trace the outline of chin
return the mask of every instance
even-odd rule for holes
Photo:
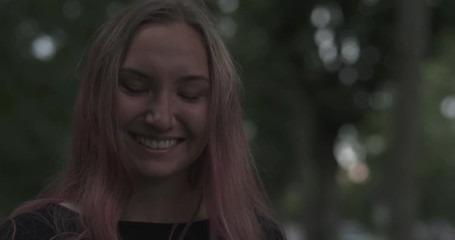
[[[186,178],[187,172],[187,168],[182,168],[182,169],[169,166],[145,166],[141,165],[143,166],[137,166],[135,171],[133,175],[136,176],[141,179],[155,180],[164,179],[169,179],[169,178],[185,176]]]

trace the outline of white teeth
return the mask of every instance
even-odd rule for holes
[[[136,139],[140,144],[152,149],[165,149],[169,148],[173,146],[177,143],[177,139],[163,140],[159,140],[151,139],[140,136],[136,137]]]

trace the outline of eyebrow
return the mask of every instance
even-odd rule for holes
[[[151,80],[154,78],[141,71],[131,68],[122,68],[119,70],[119,74],[123,73],[128,74],[132,74],[144,79],[148,79]],[[209,83],[210,83],[210,80],[206,77],[202,75],[186,75],[188,76],[184,76],[178,79],[179,82],[184,82],[199,81],[203,81]]]

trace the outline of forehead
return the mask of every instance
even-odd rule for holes
[[[206,53],[206,48],[202,37],[193,27],[183,22],[169,22],[165,23],[145,23],[139,26],[132,38],[129,49],[133,51],[140,47],[142,51],[145,49],[164,50],[168,51],[177,50],[191,52],[191,50],[198,50]]]
[[[206,48],[200,35],[194,28],[187,24],[182,22],[174,22],[165,24],[157,23],[147,23],[140,26],[137,30],[132,40],[123,63],[123,67],[133,67],[143,69],[151,68],[150,64],[161,69],[160,70],[174,67],[200,69],[207,69],[208,67]]]

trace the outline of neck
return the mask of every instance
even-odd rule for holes
[[[205,219],[207,215],[205,213],[205,208],[201,198],[201,192],[196,189],[192,189],[187,180],[186,176],[172,178],[163,180],[143,181],[136,181],[135,188],[132,196],[126,207],[122,220],[130,221],[166,223],[188,222],[188,221]]]

